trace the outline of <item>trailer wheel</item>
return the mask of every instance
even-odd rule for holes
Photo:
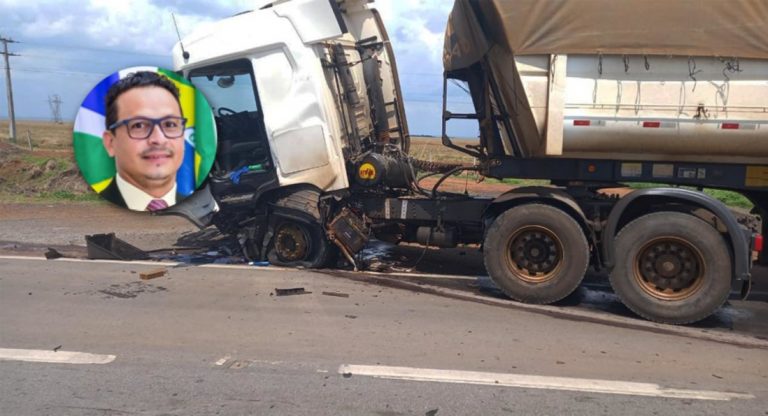
[[[561,210],[547,205],[537,204],[527,204],[510,209],[499,216],[489,229],[484,243],[485,265],[490,276],[506,295],[516,300],[528,303],[546,304],[558,301],[571,294],[578,286],[582,280],[589,263],[589,246],[581,228],[571,216]]]
[[[731,256],[725,241],[718,231],[705,222],[693,216],[676,212],[665,212],[646,215],[632,222],[622,229],[616,238],[616,259],[622,259],[624,263],[617,263],[610,277],[612,287],[624,304],[637,314],[649,320],[671,324],[684,324],[698,321],[710,315],[727,300],[731,287]]]

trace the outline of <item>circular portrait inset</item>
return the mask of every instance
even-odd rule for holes
[[[93,88],[78,111],[74,127],[74,150],[76,162],[88,184],[102,197],[120,206],[136,211],[159,211],[182,202],[203,184],[214,162],[217,144],[216,131],[212,111],[204,96],[184,78],[170,70],[154,67],[132,67],[110,75]]]

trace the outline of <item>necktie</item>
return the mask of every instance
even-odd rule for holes
[[[148,205],[146,209],[148,211],[153,212],[158,211],[164,209],[168,207],[168,204],[162,199],[153,199]]]

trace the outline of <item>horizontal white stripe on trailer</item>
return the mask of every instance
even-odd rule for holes
[[[0,361],[15,361],[62,364],[107,364],[112,362],[116,359],[116,355],[108,355],[94,354],[82,352],[43,350],[15,349],[8,349],[0,348]]]
[[[338,370],[339,374],[346,376],[368,376],[376,378],[402,380],[481,385],[539,389],[582,392],[605,394],[640,396],[719,401],[727,401],[737,399],[755,399],[752,394],[696,390],[666,389],[656,384],[606,380],[495,373],[399,367],[356,365],[343,365]]]

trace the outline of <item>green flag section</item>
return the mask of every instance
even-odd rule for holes
[[[110,157],[102,143],[102,138],[76,131],[74,134],[74,147],[76,162],[81,169],[87,183],[93,187],[96,192],[101,192],[107,186],[116,173],[114,159]],[[89,169],[82,169],[85,165]]]

